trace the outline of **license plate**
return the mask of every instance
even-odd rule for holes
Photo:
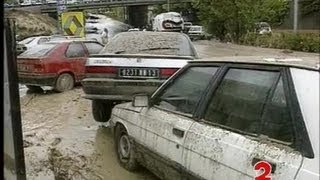
[[[28,65],[18,64],[18,71],[30,71],[34,69],[32,67],[34,66]]]
[[[119,76],[124,77],[155,77],[159,77],[159,70],[157,69],[141,68],[120,68],[119,71]]]

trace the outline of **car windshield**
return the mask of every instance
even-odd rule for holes
[[[144,32],[138,32],[134,33],[122,33],[113,38],[105,47],[100,54],[147,54],[166,55],[189,56],[195,56],[193,49],[187,37],[178,33],[168,33],[160,32],[162,33]]]
[[[37,45],[29,49],[21,54],[20,57],[41,57],[45,56],[57,46],[57,44],[55,43],[51,43],[49,44],[45,44]]]
[[[19,44],[28,44],[32,42],[35,38],[34,37],[31,37],[27,38],[19,42]]]

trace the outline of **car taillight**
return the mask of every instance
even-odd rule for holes
[[[34,64],[33,66],[33,70],[36,72],[44,72],[44,65],[42,64]]]
[[[161,78],[168,78],[172,75],[178,70],[180,69],[176,68],[163,68],[161,69],[160,70],[160,74]]]
[[[117,68],[115,67],[97,66],[86,66],[85,71],[87,73],[93,73],[100,74],[98,73],[111,74],[117,74]]]

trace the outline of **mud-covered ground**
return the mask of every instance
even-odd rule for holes
[[[135,173],[128,172],[119,166],[114,149],[113,137],[110,129],[103,127],[94,122],[91,112],[91,102],[81,97],[83,93],[80,86],[71,91],[63,93],[54,93],[50,91],[35,93],[27,92],[22,86],[21,93],[21,108],[24,139],[24,146],[27,176],[28,179],[51,180],[49,179],[99,180],[132,180],[139,179],[153,180],[158,179],[148,171],[143,169]],[[219,43],[212,41],[196,41],[195,45],[201,57],[224,56],[241,56],[252,55],[267,56],[271,55],[297,57],[313,57],[318,60],[319,55],[309,53],[291,52],[275,49],[268,49]]]

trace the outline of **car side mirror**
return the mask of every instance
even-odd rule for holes
[[[144,94],[140,95],[136,95],[133,97],[132,106],[135,107],[148,107],[149,105],[149,96]]]

